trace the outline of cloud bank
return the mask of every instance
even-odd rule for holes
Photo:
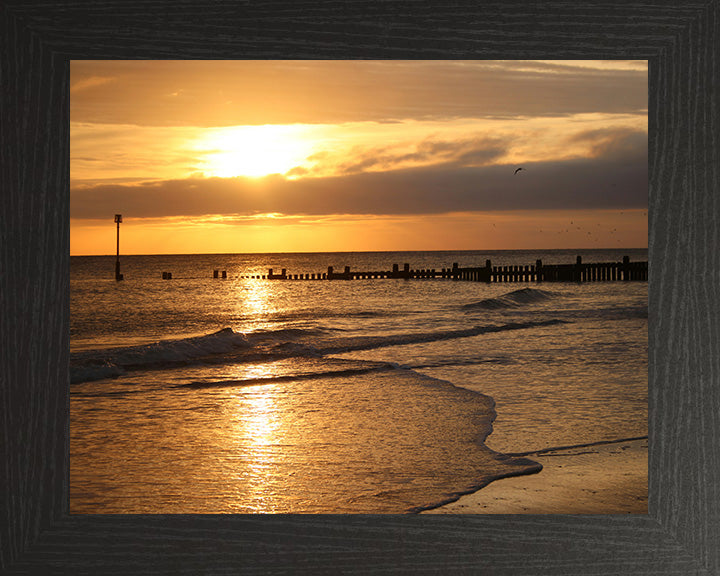
[[[526,164],[516,176],[512,165],[459,166],[454,163],[379,172],[359,172],[336,177],[288,179],[276,174],[258,179],[242,178],[195,178],[127,184],[101,184],[72,190],[71,218],[105,218],[117,212],[136,218],[172,216],[197,216],[211,214],[248,214],[279,213],[289,215],[365,214],[423,214],[465,211],[505,211],[509,210],[647,208],[648,181],[646,151],[627,145],[618,149],[606,150],[606,155],[596,158]]]
[[[109,123],[119,122],[144,126],[219,126],[298,123],[389,122],[408,119],[443,120],[458,118],[479,118],[557,116],[590,113],[616,114],[644,112],[647,108],[647,63],[595,64],[585,62],[501,61],[105,61],[73,61],[71,68],[71,117],[74,122]]]

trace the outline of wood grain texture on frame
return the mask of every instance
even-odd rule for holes
[[[719,171],[720,1],[662,2],[452,2],[438,5],[427,1],[266,2],[190,1],[23,2],[6,0],[0,7],[0,439],[0,570],[4,574],[367,574],[371,573],[598,574],[720,574],[720,316],[718,212]],[[86,59],[360,58],[649,59],[650,279],[649,323],[650,495],[649,515],[603,516],[69,516],[68,511],[69,213],[69,60]]]

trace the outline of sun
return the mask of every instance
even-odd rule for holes
[[[195,148],[203,154],[203,164],[201,169],[206,175],[224,178],[243,176],[248,177],[260,177],[272,174],[284,174],[293,168],[302,165],[313,152],[313,142],[308,139],[304,127],[300,125],[257,125],[208,129]]]

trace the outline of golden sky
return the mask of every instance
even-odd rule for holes
[[[647,63],[643,61],[72,61],[71,66],[71,255],[115,253],[114,213],[122,213],[121,252],[127,254],[390,250],[647,247]]]

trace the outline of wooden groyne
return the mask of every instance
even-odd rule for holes
[[[460,267],[456,262],[450,268],[434,269],[411,269],[409,264],[405,263],[402,269],[395,263],[390,270],[356,271],[347,266],[341,271],[336,271],[331,265],[326,272],[316,273],[290,273],[284,267],[278,274],[271,267],[266,275],[239,275],[243,279],[280,280],[290,281],[310,280],[425,279],[447,279],[457,281],[470,281],[490,283],[568,282],[648,281],[648,261],[633,262],[626,256],[619,262],[583,263],[581,257],[577,256],[576,262],[571,264],[557,264],[545,265],[538,259],[534,265],[521,265],[493,266],[491,260],[486,260],[485,265],[478,267]],[[225,280],[229,278],[227,271],[214,269],[212,278]],[[166,280],[174,279],[171,272],[162,272],[162,278]]]
[[[484,267],[461,267],[455,262],[452,267],[439,269],[411,269],[407,262],[401,270],[398,264],[393,264],[392,270],[355,271],[346,265],[341,273],[329,265],[327,272],[292,274],[285,269],[276,274],[273,269],[269,269],[267,276],[263,275],[256,278],[275,280],[354,280],[377,279],[446,279],[458,281],[471,281],[491,283],[510,282],[580,282],[603,281],[648,281],[648,262],[632,262],[626,255],[621,262],[586,263],[578,256],[575,263],[544,265],[540,259],[533,265],[493,266],[491,260],[486,260]]]

